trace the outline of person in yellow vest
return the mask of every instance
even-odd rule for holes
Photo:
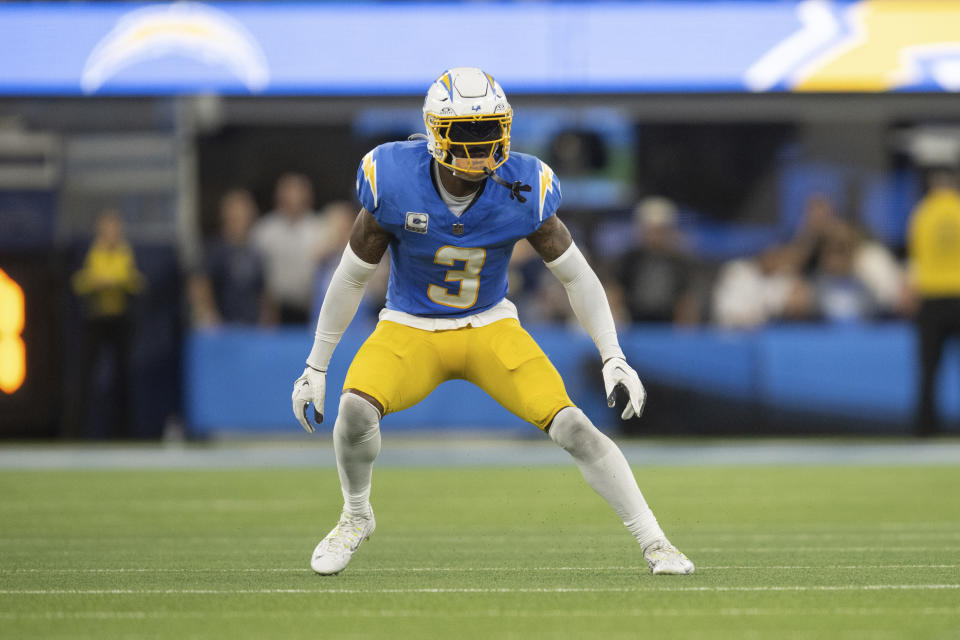
[[[934,435],[938,430],[936,391],[939,365],[946,343],[951,336],[960,337],[960,180],[955,170],[938,170],[931,174],[929,192],[917,205],[911,214],[908,233],[908,251],[910,263],[910,278],[912,290],[919,303],[916,321],[918,336],[920,370],[919,393],[916,416],[916,433],[920,436]]]
[[[113,358],[112,377],[114,406],[107,408],[105,415],[108,437],[130,437],[132,426],[129,397],[131,340],[132,336],[131,297],[140,293],[145,286],[145,279],[136,266],[133,250],[125,238],[121,214],[112,208],[101,212],[97,219],[95,235],[81,269],[72,276],[72,288],[81,299],[83,306],[83,323],[78,374],[74,388],[74,401],[66,420],[66,436],[86,435],[87,413],[97,366],[101,355],[110,352]]]

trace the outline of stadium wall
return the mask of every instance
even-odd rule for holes
[[[682,330],[657,326],[637,327],[622,334],[622,346],[650,391],[647,421],[668,423],[655,431],[708,434],[720,431],[814,433],[851,430],[896,434],[909,430],[915,393],[914,337],[909,324],[893,323],[863,327],[775,327],[753,332],[734,333],[715,330]],[[223,329],[189,334],[185,349],[185,409],[191,436],[206,437],[220,433],[297,432],[289,401],[291,385],[300,372],[313,335],[303,330]],[[385,418],[385,428],[402,431],[487,429],[530,433],[531,428],[467,382],[453,380],[442,385],[420,405]],[[644,421],[622,426],[604,402],[596,352],[588,336],[564,329],[540,328],[530,331],[563,375],[571,398],[602,428],[642,432]],[[349,362],[371,328],[355,324],[346,334],[332,360],[328,378],[327,411],[332,417]],[[960,349],[954,348],[945,359],[941,387],[941,407],[947,421],[960,421]],[[664,401],[679,405],[674,412],[662,411]],[[742,428],[731,427],[731,416]]]

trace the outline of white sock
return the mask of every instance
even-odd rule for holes
[[[344,511],[350,515],[366,515],[370,513],[370,494],[373,463],[381,448],[381,441],[378,410],[366,400],[352,393],[344,393],[340,400],[339,409],[333,432],[334,447],[344,501]]]
[[[665,535],[643,497],[627,461],[616,444],[594,426],[582,411],[574,407],[569,407],[560,411],[555,417],[549,429],[549,436],[572,456],[589,486],[608,502],[643,549],[658,539],[665,539]]]

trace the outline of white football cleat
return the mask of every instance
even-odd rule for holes
[[[317,573],[323,575],[336,575],[346,567],[355,551],[364,540],[368,539],[375,529],[375,521],[372,507],[368,516],[353,516],[343,512],[337,525],[314,549],[311,561],[311,568]]]
[[[696,568],[692,562],[666,539],[662,539],[652,542],[644,551],[644,556],[647,561],[652,574],[657,575],[685,575],[692,574]]]

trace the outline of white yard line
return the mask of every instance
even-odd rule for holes
[[[218,568],[80,568],[35,567],[37,568],[0,568],[0,574],[9,573],[161,573],[188,574],[223,573],[227,574],[242,573],[309,573],[309,568],[287,567],[243,568],[230,569]],[[401,567],[351,568],[349,573],[377,573],[394,572],[398,573],[499,572],[565,572],[634,571],[645,566],[638,565],[631,566],[596,566],[572,567],[568,566],[506,567]],[[881,569],[949,569],[960,568],[959,564],[882,564],[874,565],[697,565],[698,570],[850,570]]]
[[[901,543],[905,541],[960,540],[960,531],[944,531],[880,532],[872,530],[864,530],[838,534],[820,533],[804,533],[794,532],[754,534],[744,533],[714,533],[702,531],[689,531],[684,534],[688,544],[695,543],[698,539],[707,542],[729,541],[738,543],[751,542],[777,542],[788,541],[795,542],[836,540],[849,541],[866,536],[891,543]],[[32,542],[40,543],[50,541],[80,544],[85,542],[120,541],[139,541],[182,543],[201,543],[211,541],[234,541],[242,537],[210,536],[188,536],[141,537],[133,536],[95,536],[66,539],[62,536],[39,536],[0,536],[0,544],[20,544]],[[439,536],[422,536],[399,532],[389,534],[391,540],[423,540],[442,541],[479,540],[495,541],[516,540],[515,536],[502,535],[498,533]],[[246,542],[259,542],[270,544],[280,541],[292,541],[302,538],[302,533],[292,533],[288,536],[267,536],[250,539],[242,538]],[[593,538],[624,539],[624,533],[605,530],[578,529]],[[556,535],[534,534],[523,535],[525,539],[545,539],[556,540]]]
[[[711,570],[756,570],[765,569],[788,570],[810,570],[814,569],[829,570],[839,569],[844,570],[883,569],[939,569],[960,568],[958,564],[885,564],[881,565],[748,565],[708,566],[696,565],[700,568]]]
[[[687,553],[693,552],[714,553],[767,553],[798,552],[868,552],[901,553],[908,554],[918,552],[960,551],[960,546],[919,547],[911,545],[907,547],[901,545],[891,546],[789,546],[739,548],[725,547],[700,547],[684,545],[682,550]]]
[[[617,617],[673,617],[706,616],[737,617],[744,616],[803,616],[826,615],[867,616],[894,614],[906,616],[929,615],[960,616],[960,607],[897,607],[831,608],[721,608],[713,609],[697,608],[665,609],[657,608],[616,610]],[[610,618],[610,611],[601,609],[553,609],[541,610],[501,609],[497,608],[451,612],[422,609],[363,609],[346,608],[337,610],[317,609],[301,609],[296,612],[296,617],[330,618],[336,616],[348,618],[506,618]],[[241,610],[231,611],[96,611],[0,612],[0,620],[131,620],[185,618],[196,619],[213,618],[275,618],[290,619],[290,611]]]
[[[396,588],[374,589],[6,589],[0,590],[0,595],[217,595],[328,594],[332,595],[351,594],[468,594],[601,593],[664,592],[788,592],[887,591],[911,591],[960,590],[960,584],[878,584],[874,585],[794,585],[772,586],[700,586],[678,587],[636,587],[568,588],[564,587],[546,588]]]
[[[129,545],[135,546],[168,544],[180,547],[193,544],[206,545],[215,543],[227,546],[242,541],[244,551],[255,545],[274,547],[284,544],[298,543],[304,539],[300,533],[287,536],[158,536],[99,536],[66,538],[62,536],[0,536],[0,546],[5,547],[4,553],[10,553],[9,547],[37,545],[78,548]],[[772,544],[778,540],[789,540],[791,536],[771,536],[769,546],[744,546],[737,537],[731,535],[732,546],[698,546],[694,540],[682,545],[683,552],[759,553],[804,552],[808,551],[910,553],[928,551],[960,551],[960,545],[954,544],[939,546],[904,544],[915,536],[905,535],[891,535],[888,539],[872,535],[878,544],[866,546],[830,545],[794,545]],[[392,543],[403,543],[414,541],[419,544],[459,545],[465,542],[481,542],[488,545],[498,543],[514,544],[517,536],[472,534],[464,535],[432,536],[398,533],[379,538]],[[590,540],[596,542],[622,542],[629,539],[626,533],[588,533]],[[525,540],[557,542],[556,535],[523,535]],[[924,542],[940,538],[953,539],[958,535],[918,535],[914,538]],[[568,548],[542,548],[537,554],[568,553]],[[797,536],[797,540],[805,540],[808,536]],[[693,537],[718,538],[698,535]],[[851,533],[851,538],[859,537]],[[816,535],[809,539],[819,539]]]

